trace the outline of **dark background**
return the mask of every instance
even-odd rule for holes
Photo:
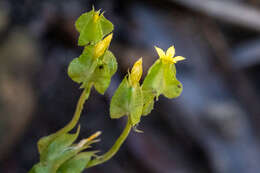
[[[79,86],[71,81],[66,73],[69,62],[80,54],[82,50],[77,44],[78,33],[74,30],[74,22],[79,15],[91,9],[92,5],[105,11],[105,16],[115,24],[114,38],[111,44],[111,48],[118,60],[119,68],[112,80],[111,85],[104,96],[100,95],[93,89],[80,120],[81,128],[80,138],[86,137],[98,130],[103,130],[102,141],[95,146],[103,152],[107,151],[117,138],[124,127],[125,119],[113,120],[109,119],[109,102],[116,88],[128,70],[139,57],[143,57],[145,73],[150,65],[158,58],[153,45],[166,49],[175,44],[176,54],[188,58],[176,65],[178,79],[183,83],[184,89],[182,95],[172,101],[161,96],[154,109],[148,117],[143,117],[138,127],[144,134],[132,132],[116,156],[106,163],[90,169],[84,172],[97,173],[138,173],[143,172],[156,173],[260,173],[260,92],[259,88],[260,62],[260,4],[258,0],[123,0],[47,0],[43,1],[29,0],[5,0],[0,2],[0,172],[7,173],[26,173],[38,160],[36,143],[39,138],[54,132],[64,126],[72,117],[80,93]]]

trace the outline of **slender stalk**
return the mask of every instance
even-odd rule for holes
[[[81,113],[82,112],[85,101],[88,99],[90,93],[91,87],[92,86],[90,86],[83,90],[83,91],[77,103],[76,109],[74,113],[73,117],[69,123],[64,127],[57,132],[58,134],[61,133],[67,132],[71,130],[73,128],[74,128],[78,121],[80,117]]]
[[[59,130],[57,132],[45,137],[44,137],[38,141],[38,149],[40,153],[45,150],[48,145],[53,140],[58,136],[69,131],[74,128],[78,121],[80,117],[83,107],[83,106],[85,102],[88,98],[90,93],[91,87],[91,85],[88,85],[90,86],[85,89],[84,89],[78,101],[75,112],[72,119],[66,126]]]
[[[130,118],[128,118],[126,125],[122,133],[111,148],[110,149],[109,151],[102,155],[96,158],[91,161],[90,162],[87,166],[86,168],[89,168],[103,163],[107,161],[113,157],[118,151],[121,146],[124,142],[128,136],[131,130],[131,126],[132,127],[130,122]]]

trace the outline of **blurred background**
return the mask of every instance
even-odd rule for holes
[[[260,173],[260,79],[260,2],[256,0],[74,0],[48,0],[40,1],[26,0],[22,1],[12,0],[1,0],[0,5],[0,172],[9,173],[26,173],[38,160],[36,144],[40,137],[45,136],[56,131],[64,126],[72,117],[80,93],[79,86],[70,80],[67,74],[67,68],[70,61],[81,53],[82,49],[77,44],[78,34],[74,27],[75,20],[84,12],[91,10],[93,4],[98,9],[105,11],[105,16],[115,24],[114,37],[111,48],[118,60],[119,68],[112,80],[111,85],[104,96],[100,95],[93,89],[80,120],[81,128],[80,138],[86,137],[98,130],[103,130],[102,141],[95,146],[104,152],[110,148],[123,129],[126,119],[114,120],[109,119],[109,102],[115,90],[128,70],[139,57],[143,57],[145,73],[150,65],[158,58],[153,45],[166,49],[171,45],[175,45],[177,55],[183,56],[188,59],[177,64],[177,78],[183,83],[184,89],[182,95],[172,101],[161,96],[154,109],[148,117],[143,117],[137,129],[144,130],[142,134],[133,132],[115,157],[104,164],[85,171],[91,173],[138,173],[142,172],[155,173]]]

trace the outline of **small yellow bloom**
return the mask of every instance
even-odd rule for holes
[[[173,63],[177,63],[179,61],[185,60],[185,58],[181,56],[178,56],[174,57],[175,53],[175,49],[174,46],[172,46],[169,48],[168,49],[166,52],[166,53],[160,48],[159,48],[155,46],[155,48],[159,56],[159,59],[160,57],[163,61],[164,62]]]
[[[142,58],[139,59],[139,60],[135,62],[134,66],[132,68],[130,75],[130,81],[133,86],[136,86],[139,82],[141,78],[143,70],[142,67]]]
[[[95,11],[93,17],[94,23],[98,23],[97,22],[100,17],[100,10],[96,12]]]
[[[94,52],[94,58],[98,58],[103,55],[108,48],[112,39],[113,35],[112,33],[110,34],[101,41],[96,44]]]

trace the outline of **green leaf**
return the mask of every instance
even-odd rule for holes
[[[106,65],[107,63],[108,69],[109,67],[110,76],[114,75],[117,70],[117,62],[115,57],[111,51],[107,50],[104,56],[103,61]]]
[[[68,147],[62,152],[61,153],[58,157],[53,160],[45,161],[40,162],[33,166],[29,173],[56,173],[60,166],[68,160],[77,154],[80,150],[81,149],[70,147]]]
[[[117,64],[116,60],[114,56],[111,52],[107,50],[103,56],[102,58],[97,59],[93,59],[89,54],[90,51],[83,53],[80,57],[73,60],[70,64],[68,70],[68,74],[72,80],[78,83],[83,83],[83,87],[84,87],[88,84],[93,83],[95,88],[100,94],[104,94],[110,83],[111,79],[112,75],[113,76],[117,69]]]
[[[45,151],[48,146],[51,142],[52,140],[53,142],[53,139],[57,137],[55,134],[51,134],[51,135],[43,137],[38,141],[37,145],[40,156],[44,150]]]
[[[129,111],[130,115],[130,119],[133,126],[139,123],[140,122],[141,114],[142,116],[143,104],[143,96],[141,86],[140,88],[139,83],[136,87],[132,87],[131,90],[131,98],[129,107],[130,109]]]
[[[82,62],[82,58],[83,60],[85,56],[86,58],[85,54],[82,54],[79,58],[75,58],[75,59],[71,61],[70,66],[69,64],[68,74],[72,80],[78,83],[80,83],[84,82],[87,77],[91,75],[89,70],[92,62],[90,61]]]
[[[60,168],[58,169],[57,173],[81,173],[86,167],[91,158],[95,153],[96,152],[84,152],[80,153],[74,157],[62,164]]]
[[[163,63],[161,59],[158,59],[154,64],[149,70],[147,75],[143,83],[142,87],[143,91],[150,91],[148,90],[155,92],[157,97],[162,94],[166,97],[169,98],[175,98],[179,96],[181,94],[182,90],[182,86],[180,82],[176,79],[176,72],[175,65],[170,63]]]
[[[167,65],[166,68],[164,70],[164,77],[165,81],[164,85],[163,94],[168,98],[175,98],[179,96],[180,96],[181,92],[182,92],[183,88],[182,84],[178,81],[176,77],[174,72],[170,66],[167,69]],[[174,65],[173,63],[172,65]],[[174,68],[175,70],[175,67]]]
[[[70,134],[66,133],[59,136],[52,141],[48,146],[46,150],[42,153],[40,157],[40,161],[48,161],[53,160],[60,156],[65,149],[66,148],[72,144],[77,138],[79,134],[80,130],[80,127],[78,127],[77,132],[74,134]]]
[[[94,16],[95,10],[93,9],[89,12],[87,12],[83,14],[76,20],[75,24],[76,30],[80,33],[81,33],[86,25],[87,24],[93,19],[93,14]]]
[[[150,114],[150,113],[152,110],[154,106],[154,99],[156,95],[156,93],[155,93],[151,90],[143,90],[143,110],[142,115],[146,116],[146,115]]]
[[[148,73],[144,80],[143,84],[142,85],[143,92],[148,91],[146,92],[153,91],[157,94],[155,95],[158,96],[162,93],[163,87],[163,71],[162,62],[159,60],[157,60],[150,68],[148,71]]]
[[[84,46],[90,43],[91,44],[95,44],[100,41],[103,37],[105,35],[103,35],[101,27],[100,22],[95,22],[94,20],[94,16],[96,12],[95,13],[94,8],[92,11],[82,14],[77,20],[75,24],[76,28],[80,34],[79,36],[78,45],[80,46]]]
[[[128,82],[128,81],[127,77],[125,77],[115,92],[111,100],[110,107],[110,116],[112,119],[116,119],[120,118],[125,115],[128,115],[129,113],[129,101],[131,98],[131,88]]]
[[[103,14],[99,15],[100,12],[93,9],[92,11],[82,14],[77,20],[75,24],[77,30],[80,34],[79,36],[78,45],[83,46],[89,44],[93,45],[102,40],[104,36],[105,36],[113,31],[113,24],[104,17]],[[99,17],[95,21],[94,17],[95,15]]]
[[[92,143],[96,142],[95,140],[91,141],[89,141],[86,139],[82,140],[79,144],[71,146],[72,142],[76,137],[77,136],[72,136],[68,134],[64,134],[54,140],[48,147],[48,150],[46,156],[45,154],[45,158],[35,165],[33,167],[30,171],[30,173],[56,173],[59,168],[65,163],[71,159],[76,158],[73,156],[75,156],[81,151],[89,147]],[[93,152],[91,153],[95,153],[97,152]]]
[[[114,95],[112,98],[110,106],[110,115],[111,119],[120,118],[125,115],[128,115],[131,121],[132,126],[136,125],[140,120],[142,112],[143,104],[143,97],[141,88],[139,84],[138,85],[134,87],[130,85],[127,77],[126,76],[119,86]]]
[[[106,51],[105,55],[104,53],[103,59],[99,65],[97,67],[94,72],[91,80],[94,84],[95,89],[101,94],[104,94],[107,88],[109,87],[112,76],[114,75],[117,69],[117,64],[116,60],[114,56],[111,51]]]
[[[30,173],[54,173],[56,172],[52,171],[50,166],[49,165],[45,165],[45,164],[41,162],[36,164],[35,164],[29,172]]]
[[[112,77],[115,73],[117,69],[117,64],[116,59],[111,51],[107,50],[105,52],[103,56],[98,58],[93,58],[94,47],[92,46],[87,46],[84,50],[83,54],[78,58],[75,58],[70,64],[68,68],[68,74],[72,80],[78,83],[83,83],[82,87],[85,88],[91,84],[94,84],[95,89],[101,94],[104,94],[110,83]]]
[[[38,142],[37,147],[38,145],[38,150],[41,157],[46,157],[41,155],[45,155],[46,155],[47,149],[50,144],[51,143],[58,137],[57,134],[58,133],[54,133],[48,136],[42,137]],[[64,134],[68,132],[66,131],[65,131]],[[68,130],[70,130],[69,128]],[[44,154],[43,153],[44,151]]]
[[[104,36],[110,33],[114,30],[114,27],[112,23],[103,16],[103,14],[101,14],[100,19],[101,26]]]
[[[77,155],[77,151],[72,150],[70,146],[76,139],[78,136],[80,129],[79,127],[77,131],[75,134],[71,134],[65,133],[60,135],[55,137],[57,138],[53,138],[41,153],[40,156],[40,162],[33,166],[33,167],[30,171],[30,173],[56,173],[56,171],[61,164],[71,157],[73,157],[76,153]],[[52,137],[56,135],[51,135]],[[46,138],[44,139],[48,139],[50,138]]]
[[[97,64],[96,59],[93,58],[94,48],[93,46],[87,46],[84,50],[84,51],[80,56],[80,57],[74,59],[69,65],[68,70],[68,74],[70,78],[74,81],[78,83],[83,83],[91,78],[96,68]]]

